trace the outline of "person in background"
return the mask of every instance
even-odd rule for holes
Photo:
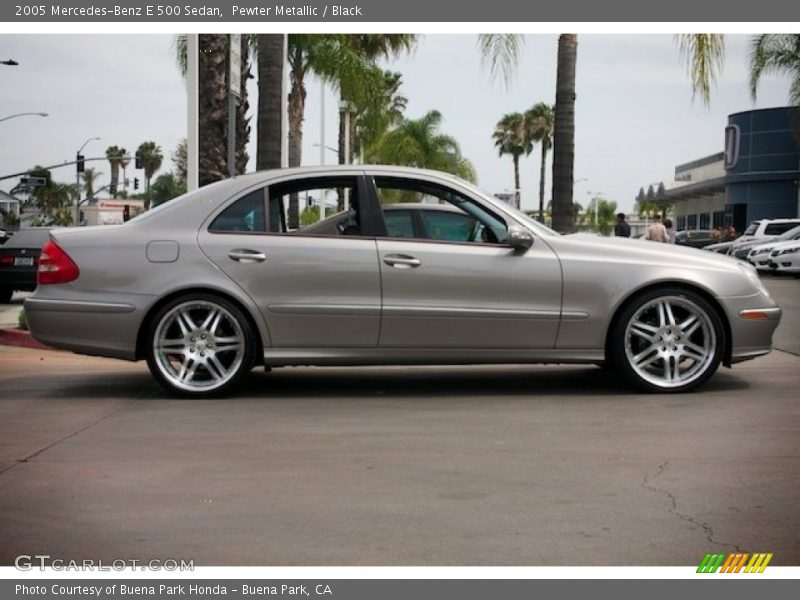
[[[670,219],[666,219],[664,223],[667,232],[668,238],[668,243],[674,244],[676,241],[676,233],[673,227],[673,223]]]
[[[626,217],[624,213],[617,213],[617,222],[615,226],[614,233],[615,237],[624,237],[629,238],[631,235],[631,229],[630,225],[626,221]]]
[[[667,243],[669,242],[669,235],[661,220],[661,215],[657,214],[654,217],[653,223],[648,227],[645,238],[647,240],[658,242]]]

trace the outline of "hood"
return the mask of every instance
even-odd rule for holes
[[[724,254],[715,253],[687,246],[621,237],[605,237],[594,234],[584,233],[577,233],[561,237],[561,239],[580,243],[584,250],[590,251],[592,246],[600,250],[618,255],[620,260],[627,260],[641,262],[690,264],[712,268],[721,268],[738,270],[741,261]]]

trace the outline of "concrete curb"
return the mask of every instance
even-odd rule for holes
[[[44,345],[33,338],[30,332],[24,330],[7,328],[0,328],[0,345],[14,346],[45,350],[53,350],[48,346]]]

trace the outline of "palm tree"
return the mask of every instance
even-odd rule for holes
[[[569,234],[574,228],[574,213],[572,209],[574,177],[574,153],[576,80],[577,34],[560,34],[558,44],[558,53],[556,95],[553,141],[553,181],[552,192],[554,204],[553,217],[553,228],[560,232]]]
[[[106,156],[109,162],[110,168],[110,190],[112,191],[112,195],[116,198],[119,181],[119,171],[122,164],[122,161],[126,155],[126,150],[115,145],[107,147],[106,152]]]
[[[82,174],[83,186],[86,196],[86,200],[91,201],[94,196],[94,184],[101,174],[94,168],[86,168]]]
[[[278,168],[282,166],[282,151],[283,129],[282,115],[283,95],[284,34],[259,34],[257,38],[259,99],[258,100],[256,169],[260,170]]]
[[[789,93],[791,103],[796,106],[800,106],[800,34],[762,34],[753,38],[750,59],[750,84],[752,99],[756,99],[758,85],[762,76],[767,73],[785,74],[791,78]]]
[[[520,208],[520,190],[519,158],[524,154],[529,154],[533,148],[526,127],[526,119],[522,113],[515,112],[504,115],[496,125],[493,137],[500,156],[511,155],[513,159],[515,200],[516,207]]]
[[[453,137],[439,132],[442,116],[438,111],[431,111],[418,120],[404,119],[402,123],[382,136],[378,143],[369,148],[369,161],[385,164],[391,164],[439,170],[452,173],[470,181],[475,181],[475,172],[473,166],[461,153],[459,145]]]
[[[540,222],[544,222],[544,206],[547,152],[552,147],[555,113],[555,107],[549,105],[541,102],[536,104],[525,113],[526,127],[529,136],[533,142],[541,144],[541,156],[539,190],[539,213],[538,217]]]
[[[575,213],[572,207],[573,186],[574,182],[575,78],[577,51],[577,34],[560,34],[558,42],[558,62],[554,127],[553,132],[553,227],[560,231],[569,232],[574,229]],[[486,34],[478,37],[484,64],[490,65],[492,73],[502,72],[508,82],[518,58],[521,38],[513,34]]]
[[[229,171],[227,163],[228,112],[229,51],[230,36],[219,34],[200,34],[198,40],[199,44],[198,69],[198,126],[199,132],[198,153],[199,185],[204,185],[227,177]],[[249,107],[246,84],[250,77],[249,54],[252,36],[242,35],[241,40],[241,85],[236,111],[235,173],[244,173],[248,159],[246,151],[250,130],[247,114]],[[175,60],[181,74],[185,79],[188,62],[187,35],[179,35],[175,39]]]
[[[138,147],[137,152],[140,155],[145,177],[145,210],[150,209],[150,184],[152,177],[161,167],[163,159],[163,155],[160,147],[154,141],[145,141]]]
[[[789,100],[794,106],[800,106],[800,34],[762,34],[753,37],[751,41],[750,66],[750,89],[753,100],[756,100],[758,85],[762,76],[768,73],[784,74],[790,77]],[[681,34],[677,38],[681,56],[687,66],[692,83],[693,97],[699,94],[707,106],[710,101],[711,88],[724,64],[725,40],[723,34]]]
[[[364,151],[370,146],[376,143],[389,129],[398,125],[402,122],[404,112],[408,102],[407,98],[400,94],[400,87],[402,83],[402,76],[399,72],[383,71],[381,83],[374,98],[374,102],[367,106],[362,107],[356,116],[355,122],[356,126],[353,142],[354,148]]]
[[[185,181],[181,182],[172,171],[160,174],[153,183],[150,191],[151,201],[151,206],[155,207],[185,193],[186,189]]]
[[[340,89],[339,147],[339,164],[352,163],[355,152],[353,141],[356,124],[354,114],[358,112],[358,107],[367,105],[373,102],[376,89],[382,77],[382,71],[371,69],[377,59],[393,57],[412,50],[417,42],[417,34],[347,34],[340,37],[340,53],[351,60],[343,60],[328,78]],[[345,156],[345,139],[350,140],[347,156]],[[350,130],[345,129],[350,122]]]

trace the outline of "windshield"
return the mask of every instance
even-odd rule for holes
[[[491,198],[493,202],[501,204],[505,210],[511,213],[537,232],[553,236],[561,236],[559,233],[518,209],[508,204],[504,203],[473,184],[459,178],[459,183],[473,192],[485,198]]]
[[[743,235],[753,235],[757,231],[759,224],[758,220],[757,222],[752,222],[744,232]]]

